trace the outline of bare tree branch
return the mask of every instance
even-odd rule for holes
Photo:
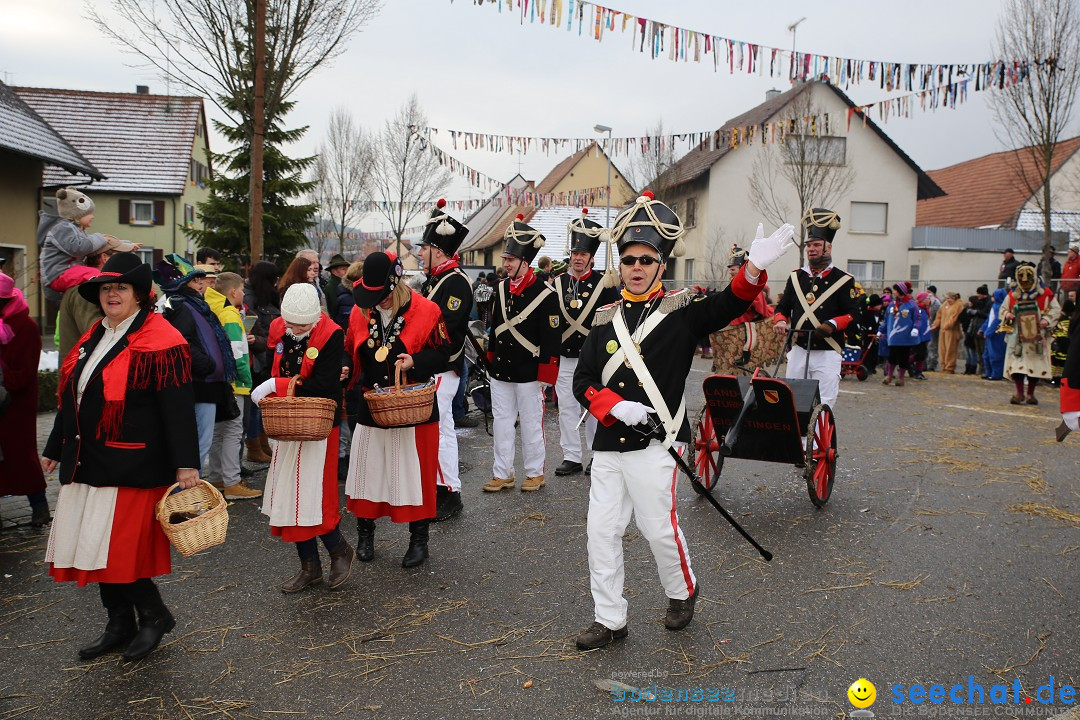
[[[379,212],[387,221],[396,241],[396,252],[400,253],[400,241],[406,228],[425,208],[425,203],[434,202],[450,183],[449,172],[442,167],[435,156],[424,148],[414,129],[426,126],[426,117],[414,93],[391,120],[387,121],[378,142],[372,176],[372,186],[376,195],[387,202]]]
[[[626,178],[632,186],[640,191],[648,189],[653,192],[656,199],[666,202],[670,200],[669,193],[672,187],[671,177],[664,178],[665,174],[674,164],[676,159],[673,145],[668,143],[662,118],[659,118],[654,126],[649,129],[646,134],[654,139],[640,156],[634,154],[627,169]]]
[[[354,121],[349,111],[342,106],[332,111],[324,143],[320,149],[318,161],[313,169],[317,177],[313,178],[319,183],[318,196],[320,215],[330,220],[338,239],[339,252],[346,253],[346,228],[364,215],[360,202],[370,198],[374,167],[374,145],[368,133]]]
[[[1080,79],[1080,17],[1074,0],[1008,0],[998,25],[996,48],[999,57],[1029,61],[1026,74],[1007,87],[996,90],[991,96],[991,104],[998,122],[995,131],[1001,141],[1015,151],[1011,156],[1016,185],[1028,195],[1042,214],[1044,230],[1043,273],[1046,280],[1050,280],[1052,248],[1051,241],[1053,196],[1051,184],[1055,159],[1071,118]]]

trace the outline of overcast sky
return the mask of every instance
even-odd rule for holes
[[[353,39],[347,52],[308,80],[295,97],[297,104],[286,124],[310,127],[306,138],[288,151],[295,155],[312,153],[322,138],[331,109],[342,104],[365,126],[377,129],[413,92],[417,93],[432,126],[513,135],[591,137],[594,124],[611,125],[615,135],[642,135],[661,118],[670,132],[710,130],[764,100],[766,89],[789,87],[786,80],[713,71],[711,62],[677,63],[632,52],[630,38],[618,31],[599,42],[547,25],[519,23],[517,14],[486,4],[479,8],[469,0],[386,0],[380,14]],[[989,60],[1001,0],[910,0],[904,3],[854,2],[837,0],[750,2],[703,0],[607,0],[610,7],[670,24],[767,46],[791,47],[792,35],[786,27],[805,16],[797,31],[798,50],[854,58],[902,62],[971,63]],[[8,84],[127,92],[144,83],[155,93],[166,92],[165,82],[100,35],[85,15],[88,6],[109,10],[107,0],[0,0],[0,77]],[[923,169],[931,170],[1001,149],[984,93],[970,93],[969,101],[954,110],[918,113],[911,119],[890,119],[884,129]],[[458,151],[459,159],[496,178],[507,180],[519,169],[516,156]],[[538,180],[562,158],[538,153],[521,158],[522,175]],[[845,89],[856,103],[870,103],[890,96],[870,83]],[[474,198],[485,194],[458,180],[447,195],[454,199]],[[213,150],[225,149],[220,138],[212,138]]]

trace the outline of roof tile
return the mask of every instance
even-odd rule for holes
[[[39,159],[50,165],[56,165],[69,170],[100,178],[102,174],[62,136],[19,97],[12,88],[0,82],[0,148],[5,148],[14,152]]]

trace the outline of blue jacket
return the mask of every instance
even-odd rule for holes
[[[887,346],[908,347],[914,346],[920,343],[919,317],[921,313],[913,299],[909,298],[904,303],[896,302],[885,312],[886,338]]]
[[[932,333],[930,329],[930,321],[928,309],[922,307],[917,305],[918,313],[917,327],[919,331],[919,343],[928,343],[932,338]]]
[[[1000,325],[1000,317],[1001,307],[1006,295],[1005,289],[999,288],[992,293],[993,301],[991,309],[986,320],[979,329],[982,331],[984,337],[989,339],[995,335]]]

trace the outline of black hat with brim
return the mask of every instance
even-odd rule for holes
[[[568,225],[569,243],[568,252],[584,252],[594,256],[599,248],[602,239],[599,231],[603,228],[601,224],[587,218],[588,208],[583,208],[581,217],[573,219]]]
[[[149,296],[152,290],[152,271],[149,264],[142,262],[136,253],[129,252],[120,252],[110,257],[106,262],[99,275],[84,281],[77,286],[81,296],[89,302],[95,305],[100,305],[100,285],[107,283],[121,283],[130,284],[138,292],[145,296]]]
[[[505,243],[503,254],[519,258],[531,264],[546,241],[541,233],[524,222],[524,216],[520,213],[507,229],[504,235]]]
[[[684,231],[681,221],[675,212],[661,201],[655,200],[652,192],[644,191],[634,204],[619,214],[614,221],[611,234],[621,255],[626,248],[636,244],[643,244],[656,250],[665,262],[672,257],[682,256],[685,251],[682,241]]]
[[[841,218],[835,212],[825,208],[813,208],[804,213],[803,222],[806,228],[807,241],[816,239],[832,243],[838,230],[841,226]]]
[[[378,251],[368,255],[364,260],[363,273],[362,277],[354,283],[352,291],[355,304],[362,308],[373,308],[387,298],[395,289],[403,274],[403,267],[400,260],[392,253]]]
[[[445,199],[440,199],[427,222],[422,238],[418,241],[417,245],[431,245],[438,248],[450,258],[455,254],[469,233],[469,229],[463,225],[457,220],[444,212],[446,203]]]

